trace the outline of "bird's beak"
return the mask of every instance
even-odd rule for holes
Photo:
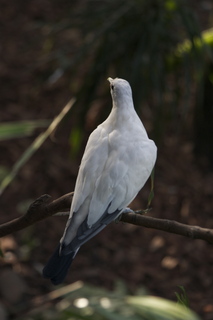
[[[107,80],[111,83],[113,80],[111,77],[108,77]]]

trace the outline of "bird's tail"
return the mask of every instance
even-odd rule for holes
[[[43,277],[48,278],[49,278],[54,285],[58,285],[58,284],[62,283],[66,276],[73,260],[78,250],[70,252],[69,254],[65,255],[60,255],[60,245],[59,245],[51,257],[46,265],[43,270]]]

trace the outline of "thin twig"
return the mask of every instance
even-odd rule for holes
[[[2,194],[7,187],[13,180],[19,171],[23,166],[30,158],[41,146],[45,141],[54,131],[73,106],[75,102],[75,98],[72,98],[65,106],[55,119],[52,121],[48,128],[35,139],[32,143],[24,152],[17,162],[14,165],[11,171],[10,172],[3,180],[0,184],[0,195],[3,195]]]

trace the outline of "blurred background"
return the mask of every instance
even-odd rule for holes
[[[129,81],[132,87],[135,106],[150,136],[158,145],[158,158],[155,170],[155,196],[152,203],[151,216],[209,228],[213,227],[213,6],[212,0],[187,1],[175,0],[131,0],[99,1],[81,0],[77,1],[57,0],[8,1],[0,0],[0,177],[1,181],[0,222],[4,223],[25,213],[30,203],[43,194],[50,194],[54,199],[73,190],[80,162],[88,136],[108,115],[111,109],[111,100],[107,77],[120,77]],[[138,290],[176,301],[175,292],[183,285],[188,296],[190,307],[204,319],[213,319],[213,247],[200,240],[192,240],[175,235],[121,223],[113,223],[81,248],[66,279],[66,284],[80,280],[90,285],[113,291],[119,282],[128,294],[134,295]],[[54,289],[52,285],[41,277],[41,270],[57,244],[63,232],[67,217],[52,217],[14,234],[1,239],[2,256],[0,263],[0,312],[7,312],[9,319],[15,319],[29,309],[34,298],[40,297]],[[39,148],[32,150],[31,145],[38,135],[43,132],[73,96],[76,102],[54,131]],[[145,209],[150,189],[150,180],[132,204],[131,209]],[[22,155],[27,151],[27,162]]]

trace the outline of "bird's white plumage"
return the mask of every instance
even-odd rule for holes
[[[114,79],[109,78],[113,103],[112,111],[106,120],[93,131],[89,138],[81,163],[76,183],[69,219],[63,236],[61,242],[66,246],[76,237],[79,227],[87,218],[86,228],[90,229],[100,221],[106,214],[110,215],[116,212],[120,213],[135,197],[147,180],[151,173],[156,159],[156,147],[153,141],[148,138],[146,131],[134,108],[132,97],[131,87],[127,81],[118,78]],[[73,219],[73,213],[75,213],[75,217]]]

